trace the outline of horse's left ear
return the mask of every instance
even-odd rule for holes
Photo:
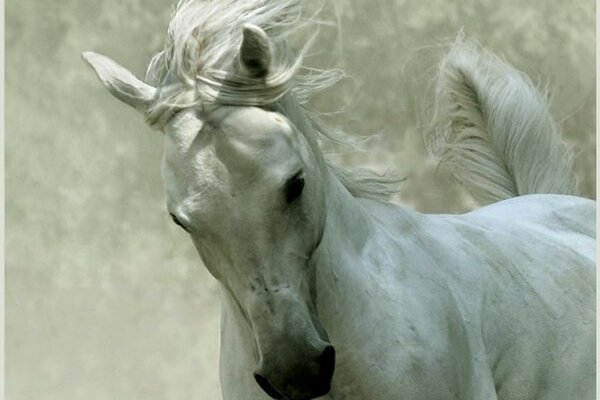
[[[243,40],[240,49],[240,63],[243,69],[253,78],[263,78],[268,75],[272,57],[272,47],[270,39],[264,31],[258,26],[250,24],[246,24],[243,29]]]
[[[129,71],[108,57],[92,52],[83,52],[82,57],[94,70],[100,80],[114,97],[142,112],[146,111],[153,100],[156,90],[155,88],[138,79]]]

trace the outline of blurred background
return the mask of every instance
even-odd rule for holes
[[[159,168],[162,150],[161,135],[145,126],[140,115],[110,97],[80,58],[81,51],[92,50],[109,55],[141,77],[152,54],[161,48],[173,3],[168,0],[78,0],[28,1],[6,0],[6,395],[9,400],[132,399],[219,399],[218,369],[219,315],[218,285],[201,264],[188,237],[171,222],[166,212]],[[577,150],[575,166],[583,196],[595,197],[595,3],[591,0],[500,1],[481,0],[413,2],[405,0],[347,1],[325,4],[323,17],[338,21],[340,29],[324,26],[310,61],[314,65],[342,66],[353,78],[315,99],[312,106],[332,112],[343,106],[347,113],[334,115],[330,120],[356,135],[373,135],[362,151],[332,147],[338,161],[348,166],[369,166],[394,172],[408,178],[395,202],[426,212],[464,212],[474,206],[469,197],[436,171],[434,162],[425,156],[422,135],[432,94],[431,81],[444,47],[461,31],[502,56],[552,92],[551,112],[563,127],[565,140]]]

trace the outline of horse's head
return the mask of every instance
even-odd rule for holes
[[[325,165],[315,140],[303,134],[293,122],[281,113],[263,107],[214,105],[185,108],[173,116],[163,126],[165,149],[162,170],[167,193],[167,209],[174,221],[189,233],[205,264],[215,278],[223,284],[254,336],[256,364],[253,374],[260,387],[272,397],[296,400],[309,399],[326,394],[329,390],[335,362],[335,353],[316,314],[315,299],[315,271],[310,259],[323,234],[325,219]],[[120,100],[145,112],[155,97],[155,89],[138,80],[131,74],[105,57],[89,53],[84,56],[110,91]],[[256,80],[268,74],[271,53],[268,38],[257,27],[246,27],[239,57],[240,67]]]
[[[315,314],[314,299],[314,271],[309,264],[311,254],[318,244],[323,231],[324,203],[323,184],[317,161],[304,136],[282,115],[252,107],[221,107],[205,117],[194,110],[188,110],[175,117],[165,130],[165,153],[163,172],[168,194],[168,208],[174,220],[189,232],[206,265],[214,276],[223,283],[252,327],[259,356],[255,377],[262,388],[274,397],[278,391],[290,398],[309,398],[327,391],[333,370],[334,352]],[[290,394],[301,391],[310,393],[311,397]]]

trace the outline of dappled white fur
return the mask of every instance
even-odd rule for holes
[[[430,151],[440,157],[442,164],[482,205],[524,194],[542,193],[573,194],[575,190],[575,181],[571,170],[573,154],[561,141],[560,130],[548,111],[545,94],[539,92],[528,77],[494,55],[474,44],[459,37],[440,64],[436,89],[435,114],[428,142]]]

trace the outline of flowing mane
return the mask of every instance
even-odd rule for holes
[[[146,121],[158,130],[178,111],[192,106],[207,107],[215,105],[230,105],[267,107],[278,110],[298,126],[310,126],[312,132],[302,132],[306,135],[316,134],[319,139],[345,143],[350,139],[343,134],[326,126],[320,120],[318,112],[308,110],[304,105],[317,93],[334,85],[346,75],[339,69],[319,69],[303,66],[303,57],[312,44],[310,39],[296,56],[287,45],[289,37],[304,27],[319,24],[313,18],[303,18],[301,0],[180,0],[169,25],[165,48],[153,57],[147,68],[146,80],[158,88],[154,101],[146,113]],[[242,27],[247,24],[253,24],[263,29],[272,41],[274,55],[267,78],[257,79],[239,72],[237,58],[242,39]],[[346,169],[327,161],[330,169],[354,196],[381,199],[386,199],[396,193],[400,179],[376,173],[368,169]]]

